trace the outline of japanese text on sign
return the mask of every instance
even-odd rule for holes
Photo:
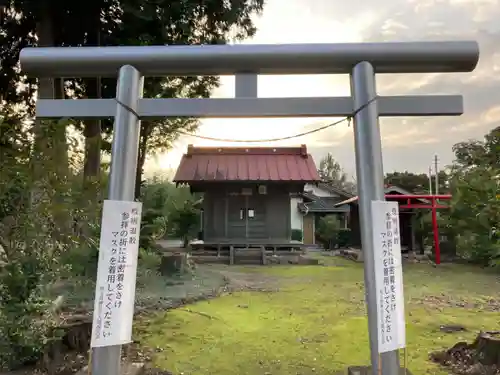
[[[395,350],[405,346],[405,330],[404,307],[400,235],[398,202],[372,201],[373,232],[375,248],[375,280],[377,292],[377,315],[378,345],[379,353]]]
[[[141,203],[137,202],[118,201],[104,200],[99,251],[99,258],[96,287],[91,344],[92,347],[99,347],[124,344],[131,341],[132,323],[134,309],[135,291],[141,212]]]

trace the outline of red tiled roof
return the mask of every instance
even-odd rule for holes
[[[266,148],[238,148],[194,147],[190,145],[187,153],[183,156],[173,181],[180,183],[227,181],[280,181],[315,182],[320,180],[315,163],[304,144],[300,147]]]

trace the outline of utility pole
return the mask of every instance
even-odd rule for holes
[[[438,185],[439,181],[438,172],[438,156],[439,155],[435,154],[434,159],[435,178],[435,194],[438,195],[439,193],[439,189]]]
[[[428,171],[429,175],[428,173],[429,187],[429,195],[432,195],[433,188],[432,187],[432,168],[430,165]]]

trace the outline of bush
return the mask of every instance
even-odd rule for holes
[[[337,247],[338,243],[338,235],[341,229],[340,226],[340,221],[336,215],[326,215],[320,219],[318,227],[316,234],[325,249],[331,249]]]
[[[141,220],[140,241],[140,248],[146,249],[155,248],[156,244],[156,240],[159,239],[160,235],[166,228],[166,219],[161,210],[158,210],[151,208],[144,207],[144,209]]]
[[[143,223],[149,226],[147,230],[151,232],[157,238],[160,234],[162,237],[169,236],[175,236],[176,227],[168,222],[169,216],[179,208],[179,204],[183,205],[186,202],[194,202],[198,197],[192,194],[188,186],[177,186],[169,181],[154,178],[154,179],[147,181],[141,192],[141,200],[143,203]]]
[[[453,196],[450,202],[450,209],[447,213],[455,242],[457,253],[463,258],[473,263],[485,266],[497,266],[500,262],[500,237],[498,233],[498,223],[500,223],[500,199],[496,198],[500,188],[500,170],[497,163],[491,164],[487,159],[472,168],[457,169],[453,175],[450,184],[453,192]]]
[[[137,288],[144,287],[147,280],[151,278],[159,275],[159,268],[161,261],[161,255],[151,249],[140,248],[138,256],[137,281]]]
[[[291,234],[291,240],[296,241],[302,242],[303,240],[303,234],[302,230],[296,229],[292,229]]]
[[[448,237],[445,241],[440,241],[440,251],[442,255],[447,255],[453,257],[457,255],[457,250],[456,243],[454,238],[448,239]]]
[[[169,224],[172,225],[174,235],[183,239],[185,248],[188,244],[190,239],[194,238],[196,236],[200,218],[200,210],[196,206],[194,201],[190,200],[186,200],[185,202],[174,207],[168,218]]]
[[[78,199],[68,176],[57,174],[53,163],[40,158],[35,160],[44,162],[44,177],[33,178],[33,169],[30,163],[31,151],[31,143],[23,153],[20,147],[25,144],[13,134],[5,136],[1,113],[0,115],[0,160],[2,160],[0,184],[0,369],[5,370],[18,368],[27,363],[33,363],[40,359],[51,341],[60,338],[57,316],[54,310],[50,287],[64,275],[68,273],[68,268],[62,261],[62,254],[66,254],[77,245],[71,227],[75,205],[72,204]],[[4,146],[6,141],[13,147],[9,153]]]
[[[18,211],[15,216],[5,217],[0,226],[0,238],[3,251],[2,257],[3,265],[0,272],[0,367],[7,369],[16,368],[26,363],[32,363],[41,357],[48,342],[58,338],[56,315],[52,311],[52,302],[47,288],[68,270],[59,261],[62,253],[67,251],[74,243],[71,238],[65,238],[63,233],[53,233],[59,228],[52,224],[54,204],[44,200],[43,202]]]
[[[97,266],[99,253],[100,231],[100,223],[86,223],[87,229],[86,235],[79,236],[79,243],[76,243],[63,253],[61,255],[61,263],[67,265],[69,271],[72,276],[83,277],[95,280],[97,273]]]
[[[62,337],[62,333],[56,327],[57,318],[54,313],[50,312],[51,304],[44,300],[33,299],[19,303],[9,303],[10,309],[2,308],[0,315],[0,367],[5,370],[10,370],[19,368],[24,365],[36,363],[43,355],[48,345],[51,341],[58,340]]]
[[[474,232],[470,230],[456,236],[457,249],[458,253],[465,259],[466,259],[472,263],[484,266],[496,266],[500,264],[500,241],[482,233]]]
[[[339,230],[336,241],[339,248],[345,248],[351,245],[352,244],[351,231],[349,228],[344,228]]]
[[[156,271],[160,265],[161,259],[161,252],[155,248],[156,249],[148,249],[140,248],[138,255],[138,269],[145,270],[149,270]]]

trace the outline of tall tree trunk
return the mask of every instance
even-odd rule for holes
[[[103,200],[100,183],[101,171],[101,146],[102,142],[101,127],[101,120],[97,119],[89,119],[84,122],[85,152],[84,158],[83,181],[83,193],[81,199],[81,205],[82,215],[78,220],[78,229],[83,235],[88,232],[88,224],[96,221],[98,211],[94,209],[88,210],[86,208],[94,207],[94,202]],[[86,46],[99,46],[101,25],[100,16],[100,7],[97,1],[91,13],[94,17],[92,20],[92,25],[88,25],[91,32],[88,32]],[[90,99],[98,99],[102,97],[101,77],[84,79],[86,97]]]
[[[56,121],[45,121],[37,119],[35,123],[35,131],[34,158],[33,165],[35,178],[45,180],[51,172],[58,176],[65,176],[68,172],[68,148],[66,134],[66,126]],[[39,20],[37,24],[38,45],[42,47],[47,47],[55,45],[53,30],[53,22],[50,9],[42,8]],[[64,98],[64,84],[63,79],[40,78],[38,82],[38,99],[60,99]]]
[[[138,155],[136,175],[135,182],[135,198],[138,200],[141,194],[143,171],[144,173],[144,165],[146,160],[147,152],[147,143],[150,135],[151,129],[151,125],[149,122],[143,121],[141,125]]]
[[[95,181],[99,181],[100,176],[101,158],[101,120],[89,120],[85,122],[84,132],[85,142],[85,152],[84,175],[84,183]],[[87,87],[93,86],[95,87],[100,84],[100,79],[91,79],[95,81],[94,85],[90,85]],[[95,94],[94,97],[88,95],[89,98],[99,98],[100,94]],[[92,94],[97,90],[91,90]],[[89,78],[87,81],[92,81]]]
[[[98,210],[95,210],[95,203],[103,199],[100,182],[101,172],[101,121],[93,119],[91,120],[86,120],[84,124],[85,149],[83,177],[83,192],[81,196],[79,209],[80,215],[77,219],[77,231],[81,234],[87,234],[89,225],[97,220]],[[95,99],[101,97],[101,82],[100,78],[90,78],[85,80],[86,93],[88,98]]]
[[[51,121],[36,119],[34,126],[34,148],[32,158],[33,178],[36,185],[32,195],[33,203],[37,206],[42,194],[46,193],[50,203],[51,216],[56,230],[54,234],[60,239],[69,233],[71,222],[71,212],[64,202],[66,191],[65,183],[69,175],[68,154],[68,147],[65,124],[58,121]],[[38,45],[45,47],[56,45],[53,29],[53,20],[51,8],[47,7],[41,7],[37,25]],[[38,82],[38,99],[64,99],[64,79],[41,78]]]
[[[87,185],[87,182],[99,181],[101,162],[101,120],[86,120],[84,125],[85,149],[84,178],[84,184]],[[87,46],[100,46],[100,7],[98,7],[92,11],[95,16],[93,23],[89,28],[93,31],[87,35]],[[86,96],[90,99],[97,99],[101,98],[101,81],[100,76],[96,78],[90,78],[85,80]]]

